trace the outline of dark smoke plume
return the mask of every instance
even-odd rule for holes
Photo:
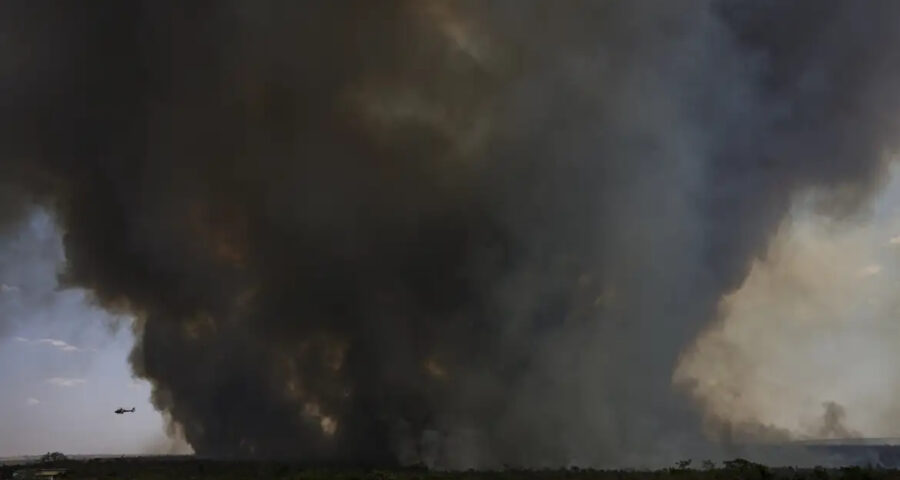
[[[822,420],[822,424],[819,432],[820,438],[837,438],[841,439],[858,438],[859,434],[849,429],[844,425],[845,411],[843,407],[839,404],[834,402],[825,402],[823,406],[825,410]]]
[[[15,219],[34,201],[53,209],[65,234],[66,283],[88,288],[106,308],[135,313],[139,343],[131,357],[135,372],[154,383],[153,403],[177,422],[197,453],[210,456],[289,457],[316,462],[427,463],[444,466],[661,463],[705,446],[694,410],[670,385],[678,353],[713,316],[720,296],[740,285],[753,258],[762,252],[795,193],[815,187],[832,193],[821,207],[837,214],[852,212],[878,185],[896,140],[900,71],[900,2],[886,1],[470,1],[202,2],[132,1],[55,2],[22,0],[0,5],[0,163],[0,219]]]

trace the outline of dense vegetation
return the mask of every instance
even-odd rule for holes
[[[33,464],[0,466],[0,479],[10,479],[16,471],[29,468],[67,468],[67,479],[92,479],[101,480],[124,479],[140,480],[187,479],[257,479],[352,480],[361,479],[384,480],[627,480],[662,479],[685,480],[724,480],[728,479],[755,480],[781,479],[790,480],[854,480],[900,478],[900,471],[873,468],[851,467],[836,469],[816,468],[812,469],[772,468],[739,459],[720,465],[705,462],[695,469],[689,461],[680,462],[676,467],[652,471],[600,470],[574,468],[554,470],[521,470],[442,472],[416,468],[390,470],[370,469],[311,468],[295,464],[274,462],[249,462],[202,460],[186,457],[159,457],[82,460],[58,459],[40,461]]]

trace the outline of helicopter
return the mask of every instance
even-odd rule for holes
[[[113,413],[120,414],[129,413],[133,413],[135,412],[135,408],[133,406],[132,409],[129,409],[119,408]]]

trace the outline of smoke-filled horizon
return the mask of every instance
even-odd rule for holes
[[[34,203],[52,209],[64,234],[65,284],[85,288],[108,310],[136,315],[138,342],[130,357],[135,373],[153,383],[153,405],[171,417],[197,454],[232,457],[286,457],[318,462],[429,464],[439,466],[634,465],[730,448],[728,442],[767,427],[705,411],[671,381],[680,355],[717,316],[719,301],[742,284],[754,259],[763,254],[796,194],[817,190],[822,211],[840,217],[854,213],[880,185],[897,140],[900,68],[896,2],[694,0],[681,2],[330,2],[326,3],[262,2],[7,2],[1,8],[0,222],[13,226]],[[822,422],[840,422],[840,405],[829,404]]]

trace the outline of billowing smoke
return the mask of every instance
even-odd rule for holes
[[[720,297],[739,286],[798,191],[826,191],[822,209],[840,215],[854,210],[878,184],[898,138],[900,2],[776,1],[582,2],[505,1],[153,2],[6,2],[0,7],[2,218],[19,218],[18,206],[38,202],[53,208],[65,233],[66,282],[89,289],[106,308],[136,314],[139,343],[131,357],[135,373],[154,382],[153,403],[173,419],[200,455],[298,458],[315,462],[426,463],[447,467],[513,465],[636,465],[709,451],[692,404],[670,385],[678,354],[715,315]]]

